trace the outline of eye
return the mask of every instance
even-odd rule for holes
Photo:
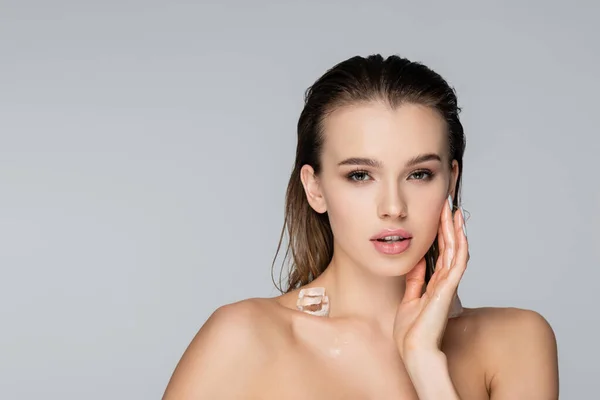
[[[370,178],[368,172],[366,171],[358,170],[350,173],[347,177],[350,181],[360,182],[364,182]]]
[[[409,177],[409,179],[420,180],[422,180],[427,181],[432,179],[434,175],[432,171],[426,170],[419,170],[421,171],[416,171],[412,173]]]

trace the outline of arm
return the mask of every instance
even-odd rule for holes
[[[417,394],[421,400],[458,400],[459,396],[451,380],[445,354],[440,349],[452,301],[467,265],[468,257],[468,245],[464,227],[464,219],[462,209],[453,216],[449,199],[443,210],[438,235],[440,254],[436,262],[436,268],[423,294],[422,290],[425,283],[426,262],[423,258],[406,276],[405,296],[399,306],[394,323],[394,337],[397,347]]]
[[[503,322],[492,336],[496,338],[494,342],[490,340],[489,347],[490,360],[494,360],[491,366],[493,373],[490,384],[491,400],[511,400],[516,399],[539,400],[558,400],[559,389],[557,345],[554,333],[547,321],[538,313],[526,310],[509,309]]]
[[[411,380],[420,400],[438,399],[451,400],[460,400],[457,392],[451,380],[446,357],[442,352],[418,352],[407,358],[405,365]]]
[[[251,304],[238,303],[220,307],[210,317],[202,327],[192,341],[179,362],[166,389],[163,400],[173,400],[231,398],[246,398],[251,387],[254,375],[264,364],[264,352],[260,351],[261,345],[260,336],[255,327],[256,313]]]
[[[487,360],[487,374],[490,378],[487,386],[492,400],[557,400],[559,393],[558,363],[556,338],[550,325],[541,315],[533,311],[516,309],[497,309],[483,321],[485,328],[485,345],[482,349],[483,359]],[[420,399],[450,399],[455,400],[460,399],[451,381],[445,355],[437,352],[415,350],[411,355],[406,357],[405,363],[407,370]]]

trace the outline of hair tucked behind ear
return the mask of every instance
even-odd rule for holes
[[[320,158],[324,139],[323,122],[329,113],[342,106],[373,101],[384,101],[394,108],[407,103],[424,105],[438,111],[447,123],[450,162],[455,159],[460,167],[455,188],[454,207],[460,204],[460,191],[465,143],[463,128],[459,118],[460,109],[457,104],[455,92],[441,76],[424,65],[398,56],[391,56],[385,59],[380,55],[373,55],[366,58],[355,56],[334,66],[321,77],[306,91],[304,106],[297,125],[297,145],[295,161],[286,192],[285,205],[285,219],[272,267],[275,263],[286,235],[288,240],[282,268],[289,261],[289,269],[286,287],[282,288],[280,279],[278,284],[273,280],[280,292],[287,292],[309,283],[324,271],[333,257],[333,236],[327,213],[321,214],[314,211],[308,203],[300,177],[301,168],[306,164],[310,165],[318,176],[321,169]],[[426,255],[427,267],[426,281],[432,275],[438,255],[437,237]]]

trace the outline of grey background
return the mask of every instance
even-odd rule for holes
[[[465,306],[512,306],[538,310],[553,324],[559,343],[562,399],[594,398],[599,370],[600,191],[598,122],[600,10],[597,2],[382,2],[222,2],[211,4],[176,1],[0,1],[0,399],[141,399],[160,398],[178,359],[202,323],[217,306],[248,297],[275,295],[269,273],[282,222],[284,193],[295,152],[295,125],[301,109],[304,90],[331,65],[356,54],[399,54],[427,64],[448,79],[458,92],[468,141],[464,177],[464,206],[471,214],[468,225],[472,259],[460,291]]]

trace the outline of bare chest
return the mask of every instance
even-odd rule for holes
[[[328,349],[331,353],[319,354],[313,354],[289,349],[289,351],[280,356],[269,368],[268,378],[263,386],[263,394],[269,394],[264,398],[282,399],[350,399],[354,400],[381,399],[396,399],[417,400],[416,394],[408,376],[400,361],[390,357],[383,357],[379,359],[373,356],[361,358],[349,352],[341,353],[333,349]]]
[[[419,400],[406,370],[393,344],[380,340],[342,335],[332,340],[316,340],[298,345],[291,345],[281,349],[260,379],[260,387],[255,388],[261,394],[260,399],[303,399],[386,400]],[[483,400],[489,399],[482,373],[467,355],[453,349],[447,353],[451,378],[462,399]]]

